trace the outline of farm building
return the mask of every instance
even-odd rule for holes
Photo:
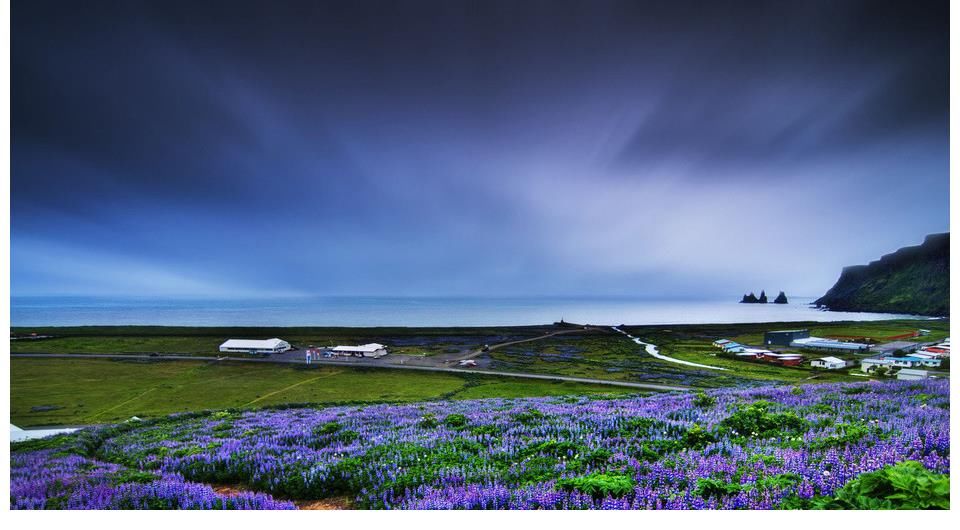
[[[789,346],[793,341],[810,337],[809,330],[804,329],[802,330],[789,330],[769,331],[765,333],[764,340],[764,344],[769,346],[770,345]]]
[[[730,342],[723,345],[722,350],[727,353],[740,353],[745,351],[745,347],[738,343],[734,342]]]
[[[768,352],[762,355],[762,359],[775,364],[780,364],[786,366],[797,366],[801,364],[803,360],[803,356],[799,354],[786,353],[782,354],[773,352]]]
[[[712,343],[714,347],[721,348],[727,344],[731,343],[732,341],[728,339],[720,339],[718,340],[717,340]]]
[[[896,352],[896,351],[911,352],[918,349],[921,345],[915,342],[901,341],[893,341],[875,346],[873,350],[882,354],[890,354]]]
[[[911,368],[917,366],[920,364],[918,359],[911,357],[887,357],[888,360],[891,361],[892,366],[898,367]]]
[[[366,357],[379,358],[387,354],[386,346],[376,343],[371,343],[358,346],[337,346],[331,349],[332,352],[337,355],[343,355],[359,357]]]
[[[924,348],[917,353],[922,353],[939,357],[948,356],[951,350],[940,347],[933,346],[933,347]]]
[[[919,380],[926,379],[930,377],[929,372],[925,370],[921,370],[904,368],[899,371],[896,376],[898,380]]]
[[[841,352],[866,353],[870,351],[870,345],[866,344],[849,342],[842,342],[830,339],[815,337],[809,337],[794,340],[790,344],[791,347],[807,349],[830,352]]]
[[[225,353],[247,353],[254,354],[261,353],[266,354],[283,352],[292,348],[289,343],[278,338],[258,340],[248,339],[229,339],[220,345],[219,351]]]
[[[823,357],[825,358],[816,359],[811,362],[811,367],[831,370],[844,368],[847,364],[844,360],[834,357]]]
[[[941,363],[940,359],[937,359],[918,357],[911,355],[910,356],[900,357],[887,357],[892,361],[894,366],[910,368],[921,366],[930,367],[938,367]]]
[[[871,372],[882,366],[884,367],[891,368],[894,366],[893,361],[887,358],[880,358],[875,357],[861,360],[861,370],[866,373]]]

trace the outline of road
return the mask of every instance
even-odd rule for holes
[[[410,370],[462,374],[469,374],[590,384],[614,386],[647,390],[672,391],[682,391],[691,390],[690,387],[678,385],[666,385],[650,383],[640,383],[540,374],[507,372],[476,369],[387,364],[374,360],[360,360],[354,359],[350,361],[326,360],[312,360],[311,365],[322,366],[357,367]],[[90,359],[172,361],[244,362],[270,364],[305,365],[304,361],[297,358],[280,359],[267,357],[253,358],[177,355],[173,354],[154,357],[147,355],[125,354],[92,354],[12,353],[11,358],[45,358]],[[508,344],[503,342],[500,346]]]
[[[727,368],[713,366],[695,363],[674,358],[660,354],[656,345],[644,342],[638,338],[632,336],[617,327],[613,327],[612,329],[623,334],[639,345],[644,346],[647,353],[656,358],[665,361],[688,366],[708,369],[722,371],[726,371]]]

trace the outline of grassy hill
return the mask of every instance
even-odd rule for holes
[[[922,245],[902,248],[897,251],[867,265],[846,267],[835,285],[815,303],[836,311],[859,311],[905,313],[935,316],[949,316],[949,233],[928,235]]]

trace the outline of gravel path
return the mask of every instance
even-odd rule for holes
[[[638,338],[632,336],[617,327],[613,327],[612,329],[625,335],[639,345],[644,346],[647,353],[656,358],[665,361],[688,366],[714,370],[723,371],[727,371],[728,369],[720,367],[705,365],[691,362],[674,358],[660,354],[656,345],[644,342]]]

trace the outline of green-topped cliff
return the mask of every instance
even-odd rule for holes
[[[921,245],[902,248],[867,265],[845,267],[838,281],[824,296],[816,300],[815,304],[837,311],[894,312],[938,316],[949,316],[949,233],[928,235]]]

